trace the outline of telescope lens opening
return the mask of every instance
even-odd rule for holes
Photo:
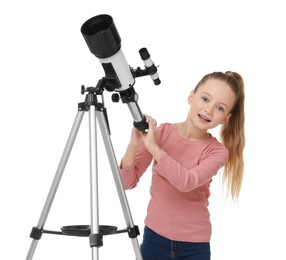
[[[111,17],[107,15],[100,15],[93,18],[92,18],[85,23],[84,24],[82,27],[82,33],[85,35],[93,35],[101,33],[105,31],[111,25],[113,21],[112,17]]]

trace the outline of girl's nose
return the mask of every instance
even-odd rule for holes
[[[214,114],[213,113],[213,109],[214,110],[213,106],[210,105],[205,108],[205,112],[210,115]]]

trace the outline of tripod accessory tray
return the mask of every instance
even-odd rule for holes
[[[78,236],[89,236],[91,231],[90,230],[90,225],[72,225],[68,226],[65,226],[61,227],[62,233],[63,235]],[[117,227],[115,226],[100,225],[99,228],[99,230],[100,234],[105,235],[116,234],[117,230]]]

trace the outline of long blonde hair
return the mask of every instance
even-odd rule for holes
[[[236,101],[231,111],[231,116],[228,122],[221,127],[220,133],[220,137],[222,142],[229,151],[229,157],[224,167],[223,174],[223,183],[226,183],[228,191],[228,195],[230,193],[233,199],[238,198],[242,183],[244,166],[243,152],[245,144],[244,124],[245,120],[244,109],[244,101],[245,97],[244,90],[244,82],[242,78],[239,74],[235,72],[228,71],[224,73],[222,72],[215,72],[205,75],[197,85],[195,91],[197,90],[199,86],[209,79],[217,79],[227,83],[236,95]]]

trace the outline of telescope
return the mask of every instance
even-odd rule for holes
[[[135,70],[129,66],[121,48],[121,39],[111,16],[110,15],[102,14],[91,18],[84,23],[81,28],[81,32],[92,54],[94,54],[100,61],[105,73],[105,77],[102,78],[100,82],[101,88],[103,88],[110,92],[115,91],[120,94],[112,94],[112,100],[117,103],[121,97],[122,102],[127,104],[134,121],[133,125],[140,131],[146,131],[148,128],[148,124],[140,109],[138,102],[138,95],[134,88],[135,78],[143,76],[150,75],[155,85],[159,85],[161,82],[157,72],[157,68],[151,59],[148,51],[145,47],[140,49],[139,52],[145,66],[143,70],[139,67]]]
[[[92,252],[92,260],[99,260],[99,249],[103,244],[103,236],[123,233],[127,233],[132,242],[135,253],[138,260],[142,260],[141,253],[137,238],[140,234],[138,226],[134,225],[124,188],[121,181],[121,177],[111,140],[106,111],[102,97],[102,102],[97,102],[97,95],[101,95],[105,89],[110,92],[114,91],[119,92],[112,95],[112,100],[117,103],[121,97],[122,102],[127,104],[130,110],[134,120],[133,125],[140,131],[148,131],[148,124],[145,117],[142,114],[138,104],[138,95],[135,91],[134,86],[136,77],[150,75],[155,85],[160,84],[160,80],[158,75],[156,66],[154,65],[146,48],[142,48],[138,51],[145,65],[145,70],[139,67],[135,70],[128,65],[121,49],[121,40],[113,21],[112,17],[108,15],[98,15],[86,21],[81,27],[81,31],[90,50],[100,60],[106,75],[100,79],[95,87],[90,87],[86,89],[83,85],[81,93],[88,92],[85,98],[85,101],[78,104],[78,111],[71,130],[62,155],[53,181],[38,222],[37,226],[33,227],[30,236],[33,239],[27,255],[26,260],[32,260],[38,242],[44,233],[60,235],[79,236],[89,236],[89,241]],[[90,192],[91,220],[89,225],[83,225],[63,226],[60,231],[55,231],[43,229],[45,224],[71,152],[84,115],[88,111],[89,117],[89,124]],[[126,228],[119,229],[115,226],[100,225],[99,220],[98,168],[97,137],[97,121],[99,124],[113,176],[124,215],[126,223]]]

